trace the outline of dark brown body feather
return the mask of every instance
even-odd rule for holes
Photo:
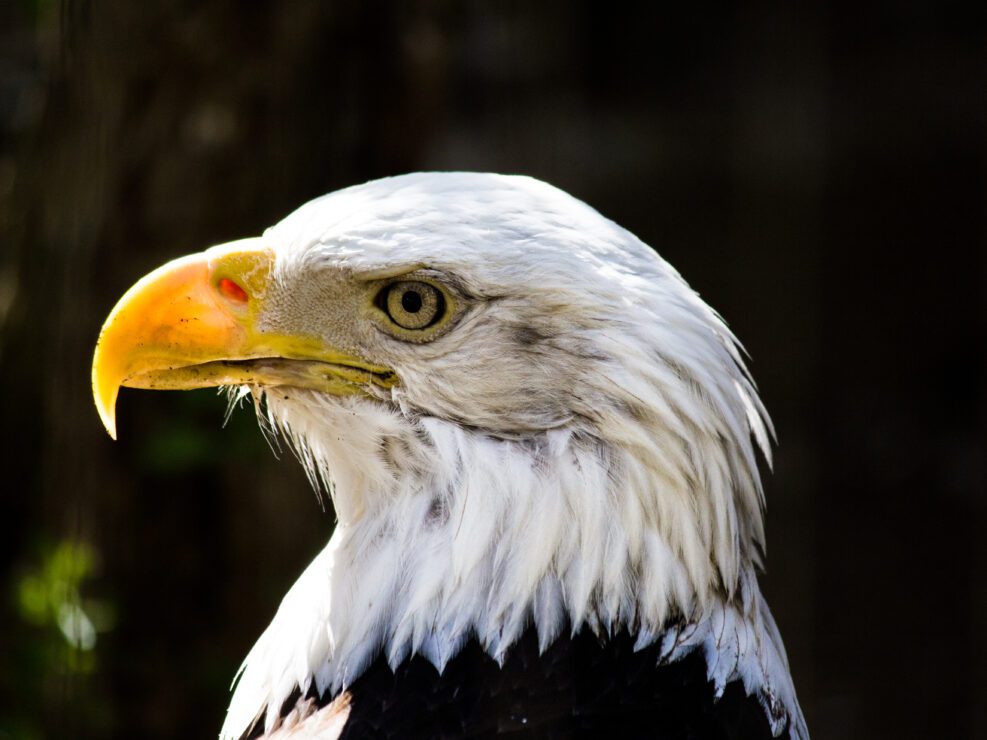
[[[534,629],[512,648],[502,668],[471,640],[440,674],[421,656],[404,662],[394,674],[381,657],[339,697],[294,696],[284,705],[281,722],[269,738],[425,738],[653,738],[668,740],[730,739],[753,740],[772,737],[764,711],[755,697],[748,697],[739,681],[729,684],[719,701],[706,679],[706,661],[699,651],[675,663],[659,665],[659,646],[633,652],[634,639],[623,633],[601,642],[589,632],[559,638],[543,655],[539,655]],[[248,737],[265,737],[258,727]]]

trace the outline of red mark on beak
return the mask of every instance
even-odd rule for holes
[[[246,303],[248,300],[248,295],[244,289],[231,279],[225,278],[221,278],[218,284],[219,291],[228,299],[236,303]]]

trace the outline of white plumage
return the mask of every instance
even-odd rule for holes
[[[435,172],[380,180],[325,196],[304,206],[264,234],[277,259],[268,302],[286,307],[332,303],[316,275],[329,274],[351,280],[416,266],[458,291],[467,307],[452,326],[434,341],[419,344],[358,332],[362,350],[394,369],[401,383],[366,396],[337,397],[308,390],[250,388],[263,419],[290,439],[314,482],[331,492],[339,522],[331,540],[286,596],[276,616],[243,663],[221,737],[234,740],[264,712],[268,729],[295,687],[335,691],[350,684],[380,650],[393,666],[417,652],[441,669],[471,634],[498,660],[531,622],[544,648],[565,628],[609,632],[624,627],[638,635],[639,648],[659,640],[669,660],[702,649],[716,690],[737,679],[764,704],[776,733],[789,722],[793,738],[807,737],[780,637],[760,592],[755,575],[764,538],[757,447],[769,458],[770,424],[728,328],[667,263],[633,235],[574,198],[533,178]],[[307,331],[333,339],[342,331],[322,315],[306,315]],[[277,330],[278,312],[264,319]]]

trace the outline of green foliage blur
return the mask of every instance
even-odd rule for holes
[[[99,558],[91,545],[65,539],[52,545],[39,546],[37,561],[17,577],[6,602],[13,605],[20,619],[7,637],[11,646],[5,678],[17,677],[6,689],[14,699],[0,713],[0,737],[29,739],[45,737],[38,719],[49,713],[74,713],[90,731],[108,730],[110,720],[107,701],[89,679],[98,667],[100,640],[115,624],[115,611],[110,600],[89,594],[89,587],[99,568]]]

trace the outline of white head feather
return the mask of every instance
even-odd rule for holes
[[[264,234],[277,253],[277,277],[284,295],[303,302],[313,269],[353,275],[405,265],[423,265],[468,297],[468,308],[450,330],[426,345],[391,341],[375,346],[402,382],[377,398],[325,396],[310,390],[268,394],[261,413],[293,442],[312,479],[330,490],[340,522],[328,545],[289,591],[272,623],[245,660],[221,737],[237,738],[265,709],[268,728],[294,688],[336,691],[353,681],[381,650],[393,666],[417,652],[441,668],[472,635],[498,660],[532,622],[544,649],[563,629],[632,630],[642,647],[660,638],[668,659],[704,648],[717,691],[738,678],[763,702],[777,732],[790,720],[794,737],[806,735],[780,639],[754,577],[763,543],[762,494],[755,448],[769,458],[770,424],[728,328],[671,267],[643,242],[578,200],[531,178],[465,173],[431,173],[380,180],[325,196],[304,206]]]

